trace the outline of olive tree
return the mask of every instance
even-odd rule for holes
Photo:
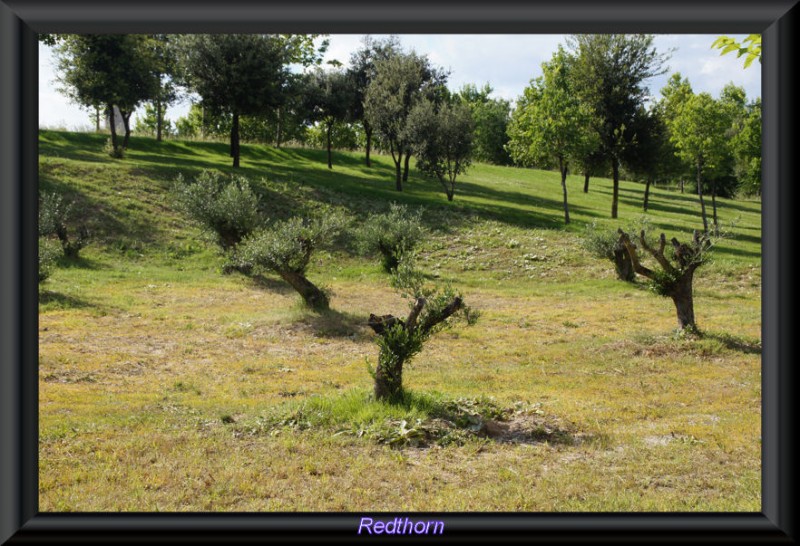
[[[449,286],[443,288],[424,286],[422,273],[414,269],[410,262],[404,260],[399,266],[393,277],[393,283],[403,295],[409,298],[409,312],[405,320],[389,314],[380,316],[370,313],[368,324],[378,336],[377,341],[379,348],[378,364],[372,373],[374,378],[374,394],[377,400],[395,401],[403,397],[403,376],[404,366],[421,351],[426,341],[437,332],[452,326],[453,320],[460,317],[471,325],[477,320],[478,314],[466,305],[462,295]]]
[[[417,157],[417,167],[421,172],[436,177],[442,186],[449,202],[453,200],[457,176],[466,172],[472,160],[474,122],[469,108],[461,102],[444,103],[438,107],[431,101],[426,99],[417,103],[409,115],[409,133],[411,137],[413,151]]]
[[[78,225],[78,237],[71,237],[69,233],[69,225],[75,221],[74,203],[57,193],[42,192],[40,196],[38,222],[38,231],[40,237],[56,236],[60,242],[64,256],[68,258],[77,258],[81,249],[89,243],[89,232],[85,225]]]
[[[233,260],[235,268],[246,273],[257,273],[262,270],[271,271],[277,274],[298,292],[308,306],[316,310],[325,310],[329,308],[329,296],[307,278],[307,270],[315,251],[331,242],[339,234],[346,224],[344,217],[333,212],[326,215],[312,218],[296,216],[284,221],[279,221],[266,228],[258,230],[248,237],[237,247]]]
[[[334,126],[337,122],[347,121],[350,115],[354,92],[351,80],[346,75],[343,71],[332,69],[325,71],[317,69],[308,76],[304,92],[304,109],[310,121],[320,123],[325,130],[328,169],[332,169],[332,134]]]
[[[645,230],[640,231],[639,242],[641,248],[651,255],[658,264],[658,268],[652,270],[641,263],[637,247],[626,232],[619,228],[619,240],[628,253],[635,272],[649,279],[653,290],[659,295],[671,298],[676,308],[679,330],[694,333],[699,333],[695,319],[693,300],[693,280],[696,269],[709,261],[712,242],[708,235],[695,231],[691,243],[682,244],[675,238],[671,239],[671,257],[666,257],[667,243],[665,235],[661,234],[657,245],[648,241]]]
[[[380,253],[382,266],[385,272],[390,273],[396,269],[402,257],[412,255],[416,247],[425,235],[426,231],[421,222],[422,208],[412,212],[406,205],[391,203],[388,212],[370,215],[363,223],[357,233],[357,242],[359,250],[363,253],[368,254],[376,251]]]

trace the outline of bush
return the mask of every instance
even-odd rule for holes
[[[55,264],[59,251],[58,246],[54,241],[41,237],[40,236],[38,244],[38,282],[40,283],[50,277],[55,266]]]
[[[85,226],[79,226],[78,230],[79,234],[77,239],[70,241],[68,226],[74,216],[74,203],[66,200],[60,195],[56,193],[49,193],[43,192],[40,197],[39,205],[38,228],[40,237],[57,236],[61,243],[62,249],[65,257],[77,258],[80,250],[88,243],[89,239],[88,231]]]
[[[381,261],[383,268],[386,272],[393,272],[397,267],[402,255],[410,255],[418,244],[423,238],[426,232],[421,221],[422,209],[412,212],[404,205],[391,203],[388,213],[371,215],[364,223],[357,235],[358,247],[363,254],[369,254],[378,251],[381,255]]]
[[[327,309],[329,304],[328,296],[304,276],[314,252],[321,247],[330,243],[342,231],[346,224],[346,220],[341,214],[329,213],[324,216],[313,218],[294,217],[274,224],[269,228],[260,230],[245,239],[237,249],[227,269],[235,269],[248,274],[257,273],[264,270],[275,272],[295,289],[309,306],[315,309]]]
[[[191,183],[185,183],[182,176],[178,176],[174,188],[179,207],[205,229],[215,234],[217,243],[225,250],[233,248],[256,229],[262,221],[259,212],[259,199],[253,191],[247,178],[240,176],[227,177],[216,171],[204,171]]]

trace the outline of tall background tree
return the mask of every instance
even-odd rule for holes
[[[402,192],[404,182],[408,177],[409,164],[413,143],[412,136],[407,122],[409,114],[416,104],[424,98],[439,103],[446,93],[447,73],[433,66],[427,56],[410,53],[397,52],[387,58],[375,61],[375,74],[366,91],[364,102],[365,116],[369,123],[389,147],[396,169],[396,190]]]
[[[648,210],[651,187],[658,179],[667,178],[670,174],[671,160],[674,156],[675,151],[669,139],[669,135],[662,111],[656,104],[646,109],[642,107],[634,120],[637,140],[625,150],[625,162],[630,173],[636,177],[645,180],[645,189],[643,201],[643,211]]]
[[[467,171],[472,159],[474,122],[469,108],[461,101],[452,100],[437,106],[433,101],[426,99],[419,102],[412,110],[409,116],[409,125],[412,136],[413,150],[417,157],[417,168],[424,173],[436,177],[442,186],[449,201],[453,201],[457,176]]]
[[[510,140],[508,146],[512,157],[517,163],[545,167],[556,166],[560,171],[565,224],[570,223],[566,180],[570,162],[579,163],[597,144],[597,134],[590,129],[593,113],[587,105],[579,100],[572,87],[571,71],[574,59],[563,48],[559,48],[550,61],[542,64],[543,74],[527,87],[514,113],[509,129]]]
[[[287,75],[289,58],[285,41],[276,35],[185,35],[180,38],[179,55],[184,80],[188,88],[200,96],[204,107],[214,114],[231,115],[230,152],[234,167],[240,167],[240,116],[245,115],[260,115],[279,106],[283,98],[283,88]]]
[[[510,119],[511,109],[509,101],[502,99],[495,99],[490,96],[493,91],[492,87],[487,83],[480,90],[475,84],[466,84],[458,91],[458,97],[469,107],[475,126],[473,150],[474,158],[478,161],[491,163],[499,165],[509,165],[512,161],[505,147],[509,139],[507,130]]]
[[[362,42],[362,47],[351,54],[349,67],[347,73],[352,82],[354,92],[351,110],[351,115],[354,121],[359,121],[363,124],[365,136],[365,160],[367,167],[371,166],[370,156],[374,129],[366,115],[364,105],[366,91],[375,76],[375,63],[380,60],[384,60],[400,50],[399,40],[395,35],[383,40],[376,40],[366,35]]]
[[[136,107],[158,95],[160,84],[157,59],[153,51],[150,37],[146,35],[71,35],[54,40],[61,89],[70,99],[88,108],[104,108],[110,119],[111,142],[114,153],[127,148],[130,135],[130,117]],[[120,112],[125,130],[123,142],[119,144],[116,129],[116,111]]]
[[[318,69],[308,75],[304,93],[306,111],[310,121],[320,123],[325,129],[328,168],[332,170],[332,133],[334,126],[337,122],[346,122],[350,116],[354,93],[352,82],[342,70],[334,69],[323,70]]]
[[[573,74],[575,92],[593,110],[603,152],[612,166],[613,186],[611,217],[618,218],[619,174],[625,148],[633,142],[636,136],[632,129],[634,119],[639,108],[643,106],[648,98],[647,80],[665,72],[666,55],[658,53],[653,44],[653,35],[598,34],[594,35],[573,35],[567,41],[576,58]]]
[[[730,125],[721,105],[706,92],[691,96],[678,115],[670,121],[670,138],[676,147],[678,156],[695,168],[698,195],[700,202],[704,230],[707,234],[709,230],[703,191],[704,176],[714,180],[718,169],[726,157],[727,149],[726,131]],[[713,219],[715,231],[719,228],[716,210],[716,185],[712,185]]]

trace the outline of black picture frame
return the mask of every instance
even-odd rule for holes
[[[154,539],[190,543],[280,542],[306,540],[350,543],[370,539],[355,535],[361,514],[174,514],[38,513],[38,417],[36,244],[38,33],[232,32],[421,33],[568,33],[603,32],[694,33],[763,33],[762,93],[763,105],[762,287],[762,509],[760,513],[626,514],[435,514],[446,523],[444,536],[413,538],[446,542],[676,542],[688,540],[723,543],[794,542],[795,438],[793,415],[795,382],[792,335],[794,281],[791,268],[794,219],[797,145],[793,134],[797,121],[794,53],[799,32],[797,0],[740,1],[677,0],[593,2],[586,0],[547,2],[501,1],[457,4],[443,0],[413,0],[392,4],[351,0],[346,3],[320,0],[269,1],[183,2],[177,0],[99,1],[0,0],[0,543],[73,542],[146,542]]]

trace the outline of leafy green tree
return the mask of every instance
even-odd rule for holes
[[[750,34],[741,43],[728,36],[719,36],[712,44],[712,48],[720,49],[720,55],[725,55],[735,51],[738,58],[745,57],[744,68],[748,68],[756,58],[761,63],[761,34]]]
[[[667,83],[661,90],[661,99],[656,103],[655,107],[666,124],[668,133],[671,131],[671,124],[694,93],[688,80],[678,72],[671,75]],[[673,149],[673,154],[667,154],[663,159],[663,169],[668,179],[678,180],[681,193],[685,192],[685,179],[690,175],[691,165],[686,163]],[[674,148],[674,144],[668,135],[668,144]]]
[[[127,149],[130,135],[130,117],[136,107],[146,101],[158,96],[160,83],[157,62],[150,37],[146,35],[82,35],[70,34],[57,41],[55,47],[60,81],[64,93],[75,102],[89,108],[104,108],[110,119],[111,141],[114,154],[119,148]],[[120,112],[125,130],[123,142],[119,145],[116,132],[115,105]]]
[[[412,143],[412,149],[417,158],[417,167],[421,172],[436,177],[442,186],[449,202],[453,200],[457,176],[466,172],[471,162],[473,150],[473,139],[474,123],[469,107],[458,100],[443,104],[438,107],[430,100],[425,99],[416,104],[409,115],[408,124]]]
[[[542,64],[543,74],[527,87],[513,115],[509,130],[509,149],[512,157],[518,164],[548,167],[554,165],[560,170],[565,224],[570,223],[566,181],[570,161],[580,162],[587,152],[597,146],[596,133],[587,129],[591,125],[593,113],[586,103],[580,101],[571,84],[570,72],[573,66],[571,57],[560,47],[550,61]]]
[[[507,165],[512,162],[506,148],[508,137],[507,130],[510,119],[511,110],[510,103],[503,99],[494,99],[489,96],[494,91],[488,83],[479,89],[473,84],[466,84],[458,91],[458,96],[470,109],[474,123],[474,148],[473,155],[476,160],[500,165]]]
[[[328,168],[332,170],[332,135],[335,124],[348,121],[353,103],[354,92],[351,81],[342,70],[333,70],[324,71],[319,69],[309,74],[305,89],[305,110],[310,121],[320,123],[325,128]]]
[[[754,103],[748,106],[748,112],[742,123],[740,131],[736,133],[731,142],[731,146],[736,160],[736,169],[741,191],[746,194],[761,195],[761,177],[762,117],[761,102],[758,98]]]
[[[366,91],[364,102],[365,115],[368,122],[389,147],[396,169],[396,190],[402,192],[402,183],[408,179],[409,160],[413,150],[412,134],[408,125],[408,117],[415,104],[424,99],[440,102],[445,93],[446,73],[432,66],[428,58],[414,53],[396,53],[386,58],[375,60],[375,74]]]
[[[178,48],[183,80],[189,88],[202,98],[203,107],[213,114],[223,114],[232,116],[230,136],[230,153],[235,168],[240,166],[240,117],[244,115],[259,115],[277,107],[283,99],[283,88],[287,75],[289,56],[285,40],[275,35],[218,34],[212,35],[181,35]]]
[[[668,122],[670,126],[670,138],[676,147],[677,153],[682,159],[694,166],[697,178],[697,189],[700,202],[704,231],[708,234],[708,223],[703,192],[703,175],[713,178],[720,164],[724,161],[727,150],[726,130],[730,127],[729,121],[720,103],[706,92],[691,96],[675,118]],[[715,232],[718,228],[716,209],[716,185],[712,185],[713,219]]]
[[[351,116],[353,120],[362,121],[365,135],[365,159],[367,167],[371,166],[370,154],[374,129],[366,115],[364,105],[366,91],[375,75],[375,61],[386,59],[400,50],[400,44],[397,36],[391,36],[383,40],[376,40],[366,35],[362,41],[362,46],[351,54],[349,67],[347,73],[353,84],[354,91],[351,109]]]
[[[632,129],[634,119],[640,107],[644,105],[649,93],[646,83],[649,78],[665,73],[664,67],[667,57],[657,52],[653,45],[653,35],[594,34],[590,35],[573,35],[568,41],[575,58],[572,74],[575,92],[593,111],[595,126],[599,134],[602,150],[611,163],[613,180],[611,218],[618,218],[619,174],[625,148],[635,141],[636,135]]]
[[[655,105],[648,109],[642,107],[634,120],[634,127],[637,137],[635,142],[625,150],[625,163],[633,175],[645,180],[645,191],[643,203],[643,210],[648,211],[651,186],[656,180],[669,175],[670,158],[674,157],[675,150],[669,139],[669,135],[666,123],[663,118],[663,111]]]

